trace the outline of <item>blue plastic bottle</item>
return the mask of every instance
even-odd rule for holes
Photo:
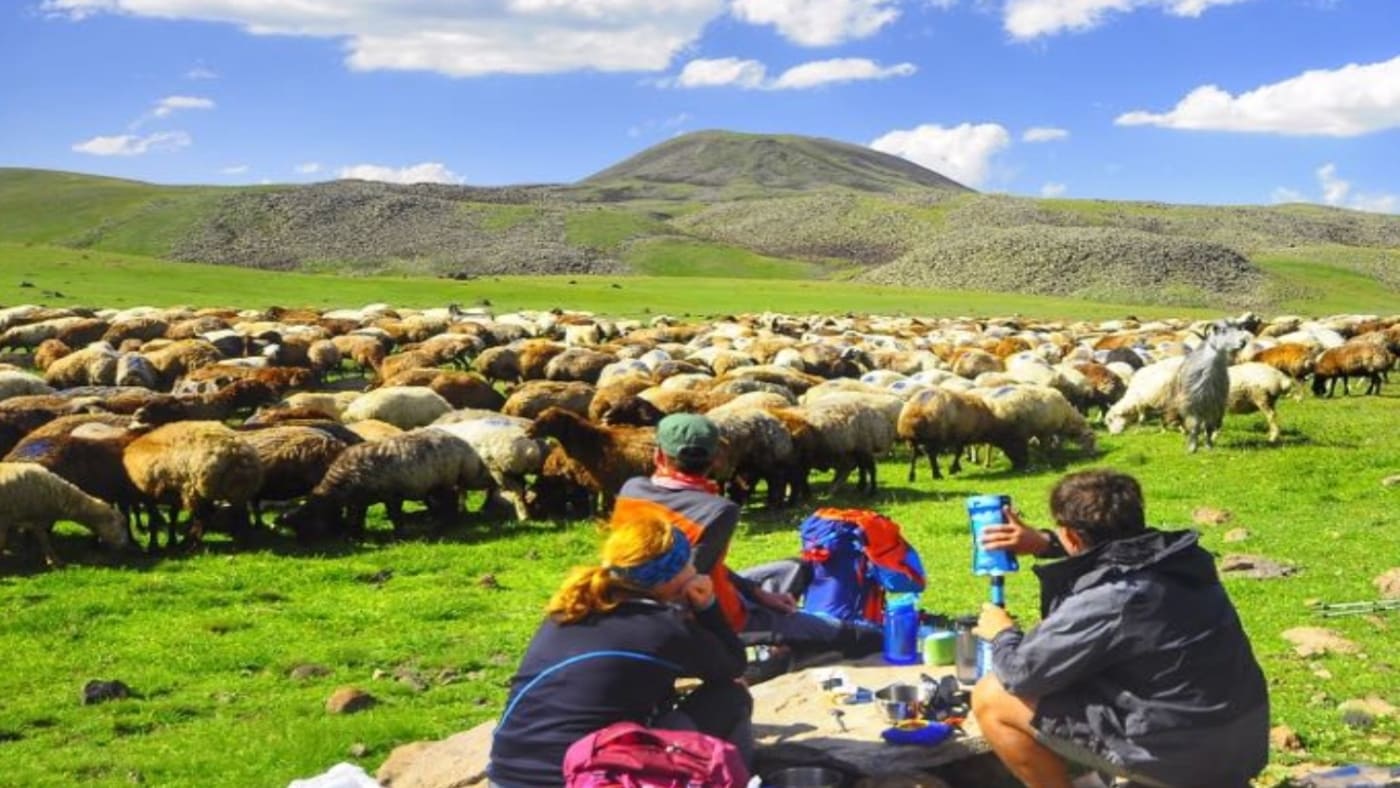
[[[921,655],[918,648],[919,615],[918,610],[918,595],[913,593],[888,594],[885,605],[883,632],[883,657],[887,663],[899,665],[915,664],[921,661]]]
[[[1015,556],[1007,550],[986,550],[981,545],[982,532],[987,526],[1004,524],[1005,520],[1003,507],[1009,505],[1010,497],[1003,495],[980,495],[967,498],[966,503],[972,532],[973,554],[973,573],[978,576],[1001,575],[1017,571],[1019,566]]]

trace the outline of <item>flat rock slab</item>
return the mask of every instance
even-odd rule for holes
[[[831,667],[817,667],[780,676],[750,689],[754,699],[753,729],[760,748],[775,745],[801,745],[821,752],[826,758],[838,761],[865,776],[878,777],[914,774],[989,751],[971,717],[963,725],[965,736],[951,739],[935,747],[897,746],[885,743],[879,734],[888,727],[875,703],[835,706],[820,685],[818,677],[832,671]],[[858,663],[838,666],[849,681],[872,692],[895,682],[918,684],[921,673],[937,679],[953,673],[952,667],[910,666],[889,666],[876,656]],[[847,730],[842,732],[830,710],[841,709]]]
[[[826,760],[837,761],[869,779],[864,785],[918,785],[935,788],[941,784],[935,778],[915,778],[920,772],[989,751],[971,718],[964,723],[965,735],[935,747],[897,746],[884,743],[879,734],[887,727],[874,703],[834,706],[818,683],[818,675],[825,675],[832,667],[818,667],[784,675],[751,688],[755,705],[753,724],[762,762],[765,748],[809,748]],[[470,788],[487,785],[486,770],[495,722],[487,722],[443,740],[406,744],[394,749],[375,775],[385,788]],[[922,666],[897,667],[885,665],[877,656],[861,663],[836,666],[854,684],[874,691],[894,682],[917,683],[921,672],[937,678],[951,674],[953,669]],[[842,733],[829,711],[840,707],[848,730]]]
[[[1297,654],[1304,657],[1310,657],[1329,653],[1344,654],[1356,653],[1359,649],[1356,644],[1346,639],[1333,630],[1319,627],[1305,626],[1292,628],[1283,632],[1282,637],[1293,645]]]
[[[1400,599],[1400,567],[1396,567],[1388,570],[1382,574],[1375,578],[1374,582],[1382,598],[1389,599]]]

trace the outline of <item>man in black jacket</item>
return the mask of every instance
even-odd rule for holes
[[[1032,530],[1008,509],[1005,526],[989,529],[983,545],[1046,557],[1069,556],[1034,568],[1041,582],[1041,624],[1024,634],[1001,607],[985,606],[976,633],[993,644],[992,671],[973,690],[973,710],[984,735],[1003,762],[1026,784],[1035,788],[1070,787],[1067,760],[1144,786],[1233,788],[1246,786],[1267,762],[1269,711],[1266,683],[1235,610],[1217,576],[1212,557],[1198,545],[1195,531],[1163,532],[1145,527],[1141,489],[1133,477],[1103,469],[1068,475],[1052,490],[1049,508],[1058,528],[1053,532]]]

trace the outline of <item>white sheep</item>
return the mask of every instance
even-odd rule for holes
[[[1076,442],[1085,454],[1092,455],[1096,450],[1096,442],[1092,429],[1084,418],[1059,391],[1047,387],[1026,385],[975,390],[1007,431],[1023,440],[1035,439],[1046,454],[1052,453],[1066,439]]]
[[[44,377],[48,384],[57,388],[68,388],[80,386],[106,386],[113,385],[116,379],[119,356],[113,347],[105,342],[96,342],[56,360],[45,370]]]
[[[1183,361],[1183,357],[1172,357],[1141,368],[1134,373],[1122,398],[1111,407],[1105,416],[1104,423],[1111,434],[1120,434],[1128,425],[1140,422],[1150,416],[1160,414],[1165,407],[1168,389]]]
[[[42,378],[27,372],[15,370],[0,370],[0,401],[15,397],[48,394],[54,393],[54,388],[45,383]]]
[[[428,425],[444,414],[453,410],[451,404],[440,395],[426,387],[403,387],[396,386],[377,389],[360,395],[345,408],[341,419],[347,423],[372,419],[386,422],[404,430],[412,429]]]
[[[12,530],[31,532],[37,541],[48,566],[57,568],[61,563],[49,537],[57,520],[67,520],[77,522],[89,528],[103,541],[115,547],[124,548],[131,542],[125,518],[116,508],[86,493],[60,476],[37,464],[27,463],[0,462],[0,534],[0,552],[4,547]]]
[[[513,507],[519,521],[529,520],[529,511],[526,504],[526,476],[540,474],[548,449],[546,442],[528,437],[527,430],[533,422],[486,411],[473,418],[461,411],[454,411],[437,420],[430,428],[444,431],[466,442],[476,452],[493,483],[492,496],[498,491]]]

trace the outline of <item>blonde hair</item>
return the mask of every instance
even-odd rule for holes
[[[574,623],[592,614],[610,612],[626,599],[648,595],[648,590],[625,580],[612,570],[639,566],[672,550],[675,531],[664,519],[654,516],[641,516],[637,518],[611,522],[605,526],[607,535],[600,549],[600,565],[574,566],[546,606],[546,612],[563,624]]]

